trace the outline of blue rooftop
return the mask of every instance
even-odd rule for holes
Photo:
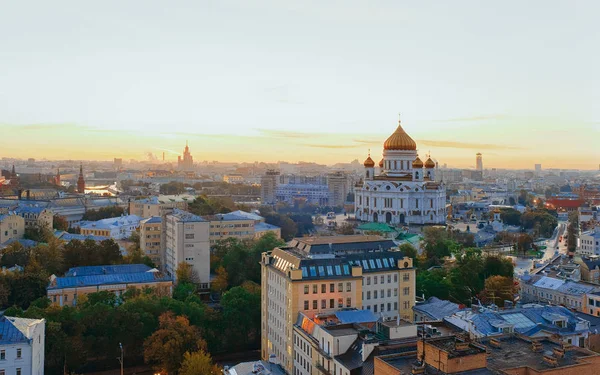
[[[280,227],[270,224],[262,222],[255,224],[255,232],[270,231],[278,230],[281,228]]]
[[[10,239],[2,244],[2,247],[8,246],[16,242],[20,243],[24,248],[28,248],[36,246],[38,242],[32,240],[26,239],[16,239],[12,238],[14,239]]]
[[[174,209],[172,213],[169,215],[171,215],[179,219],[180,221],[185,222],[205,222],[206,220],[199,216],[183,210],[178,209]]]
[[[29,319],[12,317],[2,316],[0,319],[0,344],[28,343],[30,341],[30,337],[28,337],[27,328],[32,325],[38,324],[43,322],[43,320]]]
[[[71,268],[65,273],[65,277],[80,276],[103,275],[123,273],[139,273],[148,272],[153,270],[152,268],[144,264],[123,264],[121,265],[111,265],[89,266],[75,267]]]
[[[153,216],[143,221],[146,224],[151,224],[162,223],[162,217],[158,216]]]
[[[69,288],[118,284],[126,284],[143,283],[163,281],[169,281],[171,279],[157,272],[139,272],[135,273],[124,273],[82,276],[58,277],[52,282],[48,288],[48,290],[64,288]]]
[[[458,304],[445,300],[438,299],[437,297],[430,297],[427,301],[417,304],[413,307],[413,311],[418,312],[429,317],[432,320],[443,320],[444,317],[451,315],[460,310],[460,308]]]
[[[33,213],[38,214],[42,212],[42,211],[46,209],[45,207],[35,206],[25,205],[21,205],[15,209],[16,214],[27,213]]]
[[[343,311],[338,311],[334,313],[335,315],[342,324],[349,323],[359,323],[376,322],[379,318],[370,310],[349,310],[345,311],[341,310]]]
[[[59,238],[68,242],[72,240],[76,240],[85,241],[86,239],[90,239],[99,242],[110,239],[108,238],[110,237],[100,236],[90,235],[74,234],[66,232],[56,231],[55,232],[55,237]]]

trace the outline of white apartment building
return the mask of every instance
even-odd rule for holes
[[[175,279],[177,267],[181,262],[185,262],[191,265],[198,275],[200,280],[200,288],[204,290],[209,289],[210,285],[210,222],[205,220],[199,216],[175,208],[172,213],[166,215],[165,220],[166,225],[165,228],[166,239],[165,244],[165,269],[166,273]]]
[[[110,218],[94,221],[80,221],[80,230],[82,235],[89,235],[109,237],[116,240],[125,239],[130,237],[132,233],[138,229],[142,218],[136,215],[128,215],[114,218]]]
[[[3,335],[0,339],[0,374],[9,375],[44,375],[45,333],[45,319],[30,319],[2,316],[0,319],[0,331]]]
[[[595,230],[590,231],[581,233],[580,238],[580,247],[578,253],[582,255],[600,255],[600,228],[596,228]]]

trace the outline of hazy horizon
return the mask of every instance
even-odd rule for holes
[[[4,36],[0,56],[0,157],[94,160],[118,157],[141,160],[148,151],[175,161],[188,139],[194,160],[245,161],[313,161],[323,164],[365,159],[369,150],[377,163],[381,157],[383,141],[394,131],[400,111],[404,128],[416,141],[421,157],[429,152],[440,164],[472,168],[477,151],[483,153],[485,168],[532,169],[537,162],[545,168],[598,169],[600,129],[600,78],[598,74],[600,37],[595,20],[600,4],[592,1],[577,2],[545,1],[486,3],[475,1],[438,2],[372,1],[180,1],[177,6],[159,1],[96,2],[50,1],[1,2],[0,31]]]

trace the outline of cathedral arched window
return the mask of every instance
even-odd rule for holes
[[[366,177],[369,178],[369,172],[367,169],[366,173]]]
[[[419,173],[418,170],[415,174],[416,179],[419,179]]]

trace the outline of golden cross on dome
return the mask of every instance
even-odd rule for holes
[[[368,150],[368,155],[370,158],[370,147]]]

